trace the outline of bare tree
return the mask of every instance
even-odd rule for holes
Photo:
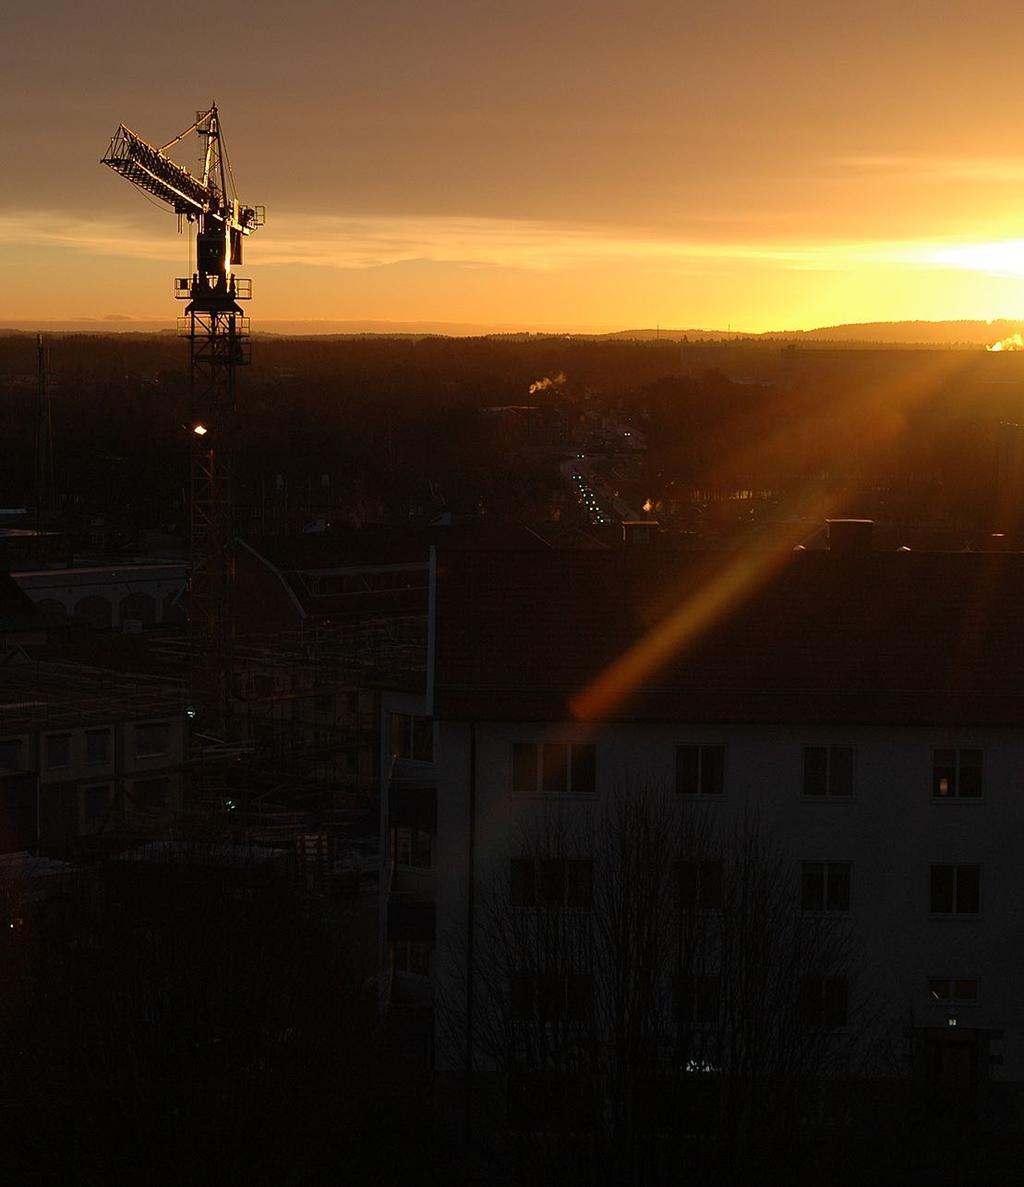
[[[485,1069],[504,1087],[510,1133],[521,1177],[581,1175],[594,1182],[667,1179],[715,1151],[708,1174],[720,1174],[724,1150],[730,1159],[765,1149],[765,1142],[788,1142],[815,1117],[825,1086],[848,1078],[861,1043],[851,982],[851,929],[841,913],[803,912],[796,866],[753,815],[722,825],[713,811],[650,785],[625,783],[600,806],[560,802],[541,807],[522,830],[517,849],[478,895],[472,1043],[478,1072]],[[439,1009],[449,1034],[465,1033],[465,1010],[441,992]]]

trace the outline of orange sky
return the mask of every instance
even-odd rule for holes
[[[136,317],[173,319],[170,280],[187,266],[173,218],[97,162],[120,119],[159,144],[189,124],[194,108],[218,101],[241,197],[268,207],[268,225],[249,242],[244,273],[254,278],[253,320],[281,318],[458,322],[546,327],[694,326],[756,330],[887,319],[1024,317],[1024,152],[1018,148],[1022,97],[1018,65],[1024,14],[1011,4],[919,2],[647,4],[440,2],[246,4],[244,10],[214,9],[201,43],[185,8],[100,1],[19,7],[5,17],[0,57],[0,137],[6,162],[0,197],[0,320]]]

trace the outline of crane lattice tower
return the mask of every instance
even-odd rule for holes
[[[196,240],[192,275],[174,280],[175,297],[188,302],[184,316],[178,319],[178,333],[189,341],[191,410],[189,634],[190,676],[193,701],[205,731],[227,740],[231,734],[232,590],[234,577],[231,469],[232,439],[238,427],[236,403],[236,368],[249,362],[249,321],[238,302],[251,298],[251,281],[238,277],[233,268],[242,263],[242,240],[264,223],[263,207],[241,205],[237,196],[215,105],[199,113],[187,130],[157,149],[121,123],[102,162],[143,190],[169,205],[188,225]],[[198,177],[165,154],[192,133],[199,137],[203,171]]]

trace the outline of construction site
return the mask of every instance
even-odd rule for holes
[[[250,360],[250,327],[239,303],[252,297],[252,282],[237,275],[244,240],[264,224],[264,208],[240,203],[216,105],[199,112],[187,129],[158,148],[121,124],[101,162],[174,214],[188,245],[189,273],[174,280],[174,297],[187,303],[176,328],[187,356],[190,408],[182,432],[188,445],[186,557],[110,559],[99,536],[92,557],[73,558],[57,507],[51,402],[53,365],[51,344],[38,335],[32,491],[25,490],[25,508],[0,511],[6,570],[0,614],[0,775],[5,793],[0,848],[68,862],[92,862],[153,842],[217,842],[289,852],[298,881],[313,893],[352,893],[377,870],[379,786],[387,734],[379,712],[381,688],[422,688],[425,668],[425,554],[413,550],[404,564],[363,558],[355,567],[336,551],[316,557],[316,580],[284,571],[237,539],[232,474],[238,427],[237,374]],[[198,168],[188,169],[169,154],[189,146],[198,150]],[[352,596],[324,600],[326,587]]]

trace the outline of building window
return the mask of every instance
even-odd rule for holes
[[[390,829],[390,847],[392,864],[404,865],[416,868],[430,868],[432,864],[432,836],[430,832],[410,827]]]
[[[392,757],[427,762],[433,761],[433,721],[428,717],[408,714],[392,713],[390,717],[390,736]]]
[[[142,725],[136,725],[134,729],[136,758],[162,756],[168,754],[170,727],[168,723],[153,723]]]
[[[677,974],[674,986],[674,1005],[677,1022],[683,1026],[712,1024],[718,1020],[721,998],[721,982],[719,976],[699,974]]]
[[[676,792],[682,794],[722,795],[724,789],[724,746],[676,746]]]
[[[510,861],[510,897],[512,905],[517,907],[538,906],[550,908],[567,908],[586,909],[591,906],[593,894],[592,879],[592,862],[588,860],[519,858]]]
[[[978,983],[976,979],[945,978],[928,978],[928,997],[933,1002],[956,1003],[975,1003],[978,998]]]
[[[71,737],[70,733],[47,735],[45,740],[46,758],[46,764],[48,768],[57,768],[70,766],[71,756]]]
[[[106,763],[109,759],[109,753],[110,731],[107,729],[85,730],[86,748],[86,762],[90,764],[95,763]]]
[[[846,911],[850,910],[851,864],[842,862],[806,862],[802,864],[801,905],[804,911]]]
[[[677,867],[678,903],[681,910],[710,909],[719,909],[722,904],[722,862],[717,860],[681,861]]]
[[[110,810],[111,788],[109,784],[102,784],[82,788],[81,809],[82,831],[86,833],[93,833],[101,830],[107,821]]]
[[[133,796],[136,809],[155,811],[164,809],[168,806],[169,780],[165,778],[136,780],[133,787]]]
[[[430,942],[402,940],[390,942],[391,965],[395,972],[408,973],[424,976],[429,975],[433,946]]]
[[[544,743],[514,743],[512,758],[513,792],[519,794],[594,794],[596,786],[596,748],[593,744]]]
[[[593,1002],[593,976],[588,973],[553,973],[520,973],[512,975],[510,990],[510,1014],[513,1019],[523,1021],[583,1021],[591,1014]]]
[[[933,751],[933,768],[932,789],[934,798],[980,798],[982,794],[982,750],[974,748],[941,748]]]
[[[814,797],[837,796],[851,796],[853,788],[853,749],[848,746],[806,746],[804,750],[804,770],[803,785],[804,795]]]
[[[0,769],[9,770],[15,770],[20,769],[22,740],[18,739],[0,741]]]
[[[980,907],[980,865],[932,865],[930,869],[930,912],[938,914],[978,914]]]
[[[801,988],[799,1005],[801,1017],[806,1024],[828,1028],[844,1026],[848,1019],[848,984],[846,978],[836,977],[808,976],[804,978]]]

